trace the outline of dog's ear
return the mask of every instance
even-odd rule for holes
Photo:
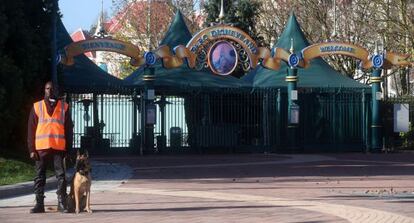
[[[89,155],[88,150],[85,150],[84,155],[85,157],[89,157]]]

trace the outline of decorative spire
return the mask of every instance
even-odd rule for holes
[[[294,41],[292,37],[291,40],[291,45],[290,50],[289,50],[292,55],[294,53],[294,49],[293,45]]]
[[[377,55],[379,53],[378,46],[378,41],[375,41],[375,44],[374,55]]]
[[[223,0],[221,0],[221,7],[219,17],[220,23],[223,23],[223,20],[225,16],[224,9],[224,7]]]
[[[104,10],[103,7],[104,9],[103,4],[103,0],[101,0],[101,20],[103,23],[103,17],[104,15],[103,14]]]
[[[99,20],[98,18],[98,23],[96,29],[96,30],[93,36],[96,38],[105,38],[109,36],[106,31],[104,27],[104,13],[103,4],[103,0],[101,2],[101,14]]]

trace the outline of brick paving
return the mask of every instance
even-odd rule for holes
[[[190,156],[94,157],[94,165],[105,163],[92,170],[100,172],[93,182],[92,207],[95,213],[62,214],[49,210],[46,214],[27,214],[34,202],[33,196],[23,196],[0,200],[0,222],[129,222],[296,222],[414,222],[414,154],[356,154],[291,155],[269,154],[208,155]],[[56,204],[56,197],[51,191],[46,202],[50,210]],[[122,164],[122,168],[115,168],[118,164]]]

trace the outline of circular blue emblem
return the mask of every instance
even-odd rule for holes
[[[288,62],[289,66],[294,67],[296,67],[299,63],[299,57],[295,54],[291,54],[288,59]]]
[[[156,61],[156,57],[154,53],[152,52],[145,52],[144,55],[145,60],[147,65],[154,65]]]
[[[384,60],[383,56],[379,54],[374,55],[371,59],[372,63],[375,68],[379,68],[383,66]]]

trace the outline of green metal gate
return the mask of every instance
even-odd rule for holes
[[[281,152],[288,151],[287,132],[287,95],[285,89],[254,89],[250,91],[231,89],[225,89],[218,91],[198,91],[178,95],[156,96],[154,103],[156,107],[156,121],[153,126],[154,132],[154,137],[150,136],[153,141],[149,152],[160,153],[258,152]],[[339,151],[362,151],[368,146],[369,128],[370,95],[362,91],[342,90],[334,92],[328,89],[299,89],[299,96],[300,118],[298,144],[303,152],[326,151],[332,152]],[[70,94],[72,114],[75,126],[74,131],[74,147],[84,147],[90,149],[92,153],[102,154],[113,153],[139,153],[143,146],[141,137],[142,133],[141,128],[140,95],[136,96],[135,105],[132,95]],[[160,105],[165,98],[164,127]]]
[[[139,118],[139,112],[134,106],[131,96],[126,95],[86,94],[72,94],[70,97],[70,106],[72,113],[72,117],[74,124],[74,140],[73,144],[75,148],[85,148],[89,149],[91,153],[99,154],[110,153],[131,153],[136,152],[132,141],[134,133],[134,112]],[[139,132],[140,122],[140,118],[136,119],[137,132]]]

